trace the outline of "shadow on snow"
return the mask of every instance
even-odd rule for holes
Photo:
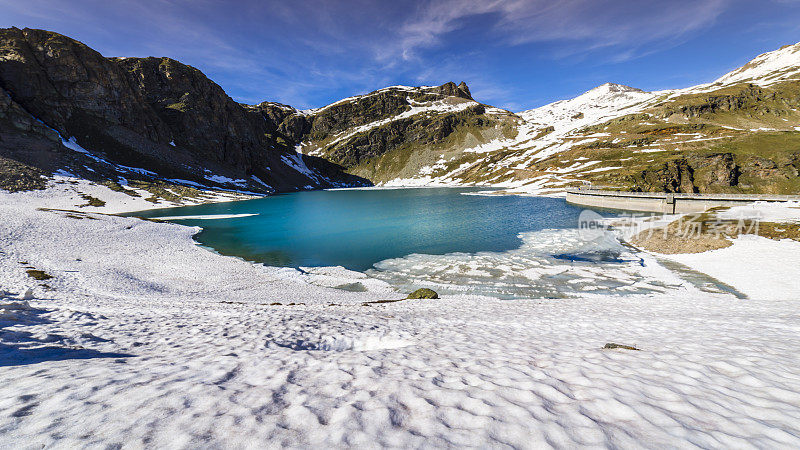
[[[43,309],[30,307],[26,302],[10,301],[6,300],[0,301],[0,367],[5,367],[26,365],[49,361],[57,361],[102,358],[127,358],[135,355],[112,352],[103,352],[67,344],[68,338],[58,334],[47,333],[45,337],[39,337],[32,332],[12,329],[13,325],[39,325],[53,323],[45,315],[51,311]],[[105,341],[104,339],[93,337],[94,341]]]

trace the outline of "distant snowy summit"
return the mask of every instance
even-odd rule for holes
[[[602,102],[613,101],[619,98],[625,98],[645,92],[641,89],[609,82],[592,89],[575,98],[575,101],[579,99],[584,102],[595,101]]]
[[[743,66],[724,75],[712,82],[687,88],[670,90],[649,92],[633,87],[609,82],[596,87],[574,98],[555,102],[545,106],[520,113],[524,116],[545,108],[550,110],[563,109],[577,109],[581,107],[610,108],[623,108],[635,102],[645,101],[661,96],[691,92],[696,93],[709,91],[719,87],[741,83],[749,83],[761,86],[768,86],[775,83],[786,81],[800,81],[800,43],[791,45],[787,45],[777,50],[761,54]]]

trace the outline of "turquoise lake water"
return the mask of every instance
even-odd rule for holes
[[[203,205],[142,212],[135,215],[146,217],[257,214],[253,216],[213,220],[177,219],[178,223],[204,227],[196,240],[224,254],[240,256],[249,260],[277,266],[343,266],[351,270],[365,271],[381,261],[416,253],[440,255],[455,252],[501,252],[519,248],[522,244],[520,233],[548,229],[576,228],[581,209],[557,198],[508,196],[463,195],[477,190],[468,188],[425,188],[421,189],[380,189],[316,191],[287,194],[247,201]]]
[[[601,239],[589,241],[577,229],[581,208],[570,205],[560,198],[478,195],[476,188],[424,188],[420,189],[366,189],[301,192],[245,201],[162,209],[130,214],[142,217],[169,217],[170,221],[204,228],[195,238],[198,242],[219,252],[274,266],[300,267],[341,266],[386,282],[402,293],[428,286],[441,294],[477,294],[507,299],[524,298],[558,298],[584,296],[588,294],[621,295],[666,292],[683,285],[675,274],[708,292],[728,292],[728,288],[701,274],[688,274],[678,267],[667,269],[620,244],[611,233],[605,233]],[[347,282],[341,289],[360,290],[363,285]],[[616,216],[620,212],[598,211],[602,216]]]

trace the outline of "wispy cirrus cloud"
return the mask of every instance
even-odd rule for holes
[[[0,0],[0,26],[27,26],[50,29],[78,39],[109,56],[169,56],[199,68],[225,88],[235,99],[251,103],[263,100],[279,101],[301,107],[315,107],[344,97],[395,84],[436,84],[448,81],[466,81],[479,100],[513,109],[533,106],[554,97],[577,93],[595,83],[618,81],[621,73],[639,73],[639,79],[650,80],[654,74],[640,64],[652,55],[667,55],[679,45],[716,26],[724,34],[716,44],[695,38],[696,53],[707,52],[714,46],[729,45],[730,40],[776,42],[793,33],[798,0],[770,0],[757,9],[758,19],[746,0],[486,0],[479,2],[468,0],[307,0],[291,2],[280,0],[39,0]],[[716,62],[704,70],[720,72],[721,62]],[[718,25],[733,17],[738,26]],[[785,21],[780,35],[776,27]],[[749,31],[756,23],[763,28]]]
[[[537,42],[560,42],[573,49],[566,53],[586,52],[599,48],[618,47],[620,54],[634,55],[636,49],[646,45],[673,45],[690,33],[711,25],[730,3],[730,0],[679,0],[622,2],[613,0],[565,0],[556,2],[547,0],[498,0],[476,3],[469,0],[447,0],[430,2],[401,27],[399,44],[396,50],[405,59],[412,59],[418,50],[441,45],[447,34],[458,30],[471,18],[483,15],[488,23],[486,35],[504,44],[515,45]]]

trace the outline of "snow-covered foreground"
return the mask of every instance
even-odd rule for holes
[[[43,203],[69,205],[69,198],[46,198],[53,193],[0,194],[0,288],[10,292],[0,303],[0,446],[12,448],[96,446],[175,447],[464,446],[539,448],[550,446],[796,448],[800,443],[800,319],[796,300],[744,300],[692,290],[642,297],[505,301],[465,296],[362,305],[366,302],[402,298],[382,281],[334,268],[300,271],[259,266],[198,248],[191,239],[194,228],[95,214],[36,210]],[[55,277],[39,282],[25,274],[30,266]],[[637,346],[641,351],[601,349],[608,342]],[[31,288],[29,302],[15,299]]]
[[[800,242],[789,240],[777,241],[758,236],[746,235],[735,239],[732,246],[717,250],[700,253],[688,254],[664,255],[664,257],[680,263],[707,274],[723,282],[732,285],[752,299],[792,299],[800,301]]]
[[[224,445],[234,447],[337,445],[393,446],[506,445],[520,448],[585,445],[609,446],[794,447],[800,445],[800,376],[798,316],[795,302],[739,302],[717,298],[615,300],[499,301],[455,299],[370,306],[263,306],[252,302],[242,305],[206,301],[188,306],[165,299],[159,304],[141,302],[124,307],[103,302],[91,306],[39,300],[14,341],[4,343],[6,357],[1,374],[4,412],[1,441],[5,447],[68,446],[115,443],[158,448]],[[642,351],[601,350],[608,341],[636,344]],[[10,350],[36,341],[62,350]]]

